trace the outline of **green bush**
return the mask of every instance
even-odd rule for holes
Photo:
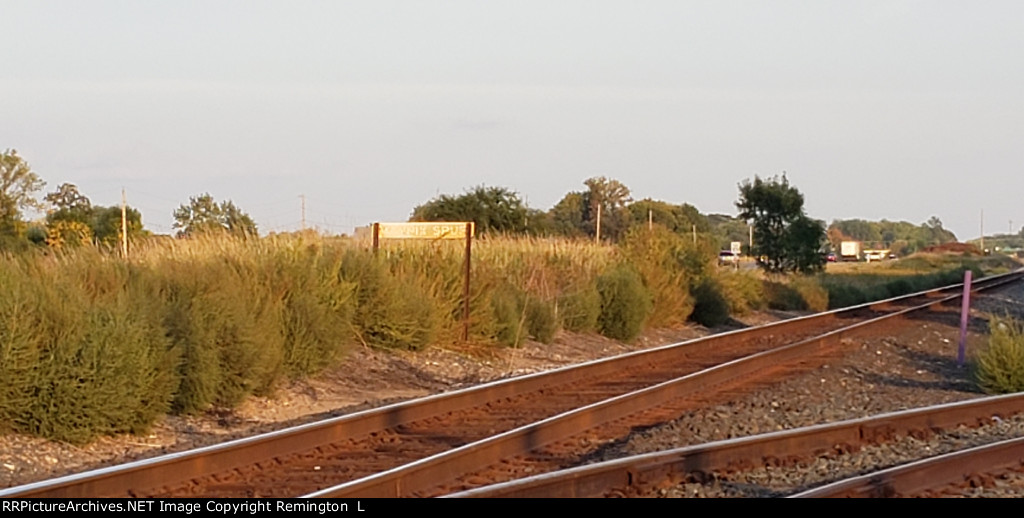
[[[693,310],[694,301],[689,291],[691,278],[699,277],[711,259],[711,253],[703,254],[679,235],[659,225],[649,230],[645,227],[634,227],[626,236],[620,246],[623,260],[635,269],[651,296],[652,305],[647,320],[648,325],[656,327],[671,327],[683,324]]]
[[[1024,390],[1024,325],[1019,321],[1009,318],[993,318],[990,322],[990,336],[988,346],[977,355],[975,370],[976,380],[980,388],[986,392],[994,394],[1019,392]]]
[[[693,292],[696,301],[693,312],[690,316],[691,320],[705,326],[710,327],[721,325],[727,322],[730,318],[729,303],[723,295],[720,284],[713,279],[705,278],[695,288]]]
[[[492,316],[494,324],[494,338],[501,344],[512,347],[518,347],[524,338],[525,316],[522,311],[521,296],[514,288],[508,285],[504,285],[492,292],[490,299]]]
[[[361,250],[348,250],[341,264],[341,278],[354,285],[356,306],[353,321],[358,338],[367,345],[375,347],[414,350],[422,349],[431,343],[440,327],[440,315],[427,294],[417,285],[394,276],[383,259]]]
[[[547,344],[552,342],[558,329],[558,324],[554,308],[552,304],[531,296],[526,298],[525,305],[525,318],[528,332],[531,338],[540,342]]]
[[[598,323],[600,333],[610,338],[627,341],[632,340],[639,335],[652,308],[651,294],[645,287],[638,273],[631,267],[624,265],[618,265],[597,278],[597,290],[601,297],[601,310]]]
[[[814,277],[802,276],[790,279],[786,282],[766,280],[764,286],[768,306],[773,309],[786,310],[808,310],[817,312],[824,311],[828,308],[829,298],[829,293]]]
[[[590,332],[598,330],[598,322],[601,312],[601,296],[595,285],[589,284],[584,288],[564,294],[559,300],[557,305],[558,313],[563,329],[574,332]]]
[[[269,286],[254,283],[257,277],[248,266],[226,257],[212,260],[178,261],[164,263],[157,274],[166,306],[164,310],[164,325],[173,344],[182,351],[183,361],[179,368],[181,383],[174,402],[176,412],[192,413],[204,410],[213,405],[231,407],[249,395],[269,391],[280,373],[284,356],[284,337],[280,327],[281,301],[269,296]]]
[[[168,411],[177,380],[174,373],[178,353],[169,346],[151,302],[133,295],[130,267],[91,255],[84,264],[65,264],[59,261],[14,264],[8,261],[0,274],[0,362],[0,422],[12,430],[81,444],[100,434],[145,431],[158,416]]]
[[[856,286],[847,284],[836,284],[827,286],[830,304],[830,308],[835,309],[843,308],[858,305],[869,301],[868,297],[862,289]]]
[[[790,284],[796,290],[803,302],[804,308],[816,312],[827,311],[829,303],[829,295],[827,290],[818,282],[816,278],[809,276],[801,276],[791,280]]]
[[[528,337],[543,343],[551,343],[558,329],[558,322],[553,305],[538,298],[521,292],[508,284],[495,291],[491,299],[492,318],[497,324],[494,338],[500,343],[513,347],[518,347],[522,342],[524,338]]]
[[[717,276],[716,280],[721,293],[727,302],[730,314],[739,315],[746,314],[753,310],[763,309],[766,304],[764,289],[764,284],[757,274],[752,272],[737,271],[730,269],[722,269]]]

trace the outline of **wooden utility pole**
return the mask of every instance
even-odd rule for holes
[[[128,257],[127,229],[126,206],[126,191],[122,187],[121,221],[121,234],[122,255],[126,260]]]
[[[597,207],[596,229],[595,240],[595,244],[600,244],[601,224],[601,206],[599,203]]]
[[[985,252],[984,241],[984,212],[981,208],[980,221],[980,235],[981,233],[980,241],[980,245],[983,256]]]

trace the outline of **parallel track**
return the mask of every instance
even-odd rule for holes
[[[711,472],[739,471],[758,466],[786,464],[844,451],[852,451],[872,443],[889,441],[901,436],[929,434],[963,425],[976,426],[989,423],[994,415],[1003,418],[1024,412],[1024,394],[1011,394],[883,414],[876,416],[708,443],[629,457],[525,478],[446,495],[455,498],[531,498],[629,496],[648,493],[655,489],[674,485],[691,478],[701,479]],[[936,458],[835,483],[794,495],[800,497],[865,496],[869,497],[890,496],[918,492],[965,480],[967,475],[993,467],[1004,468],[1019,466],[1024,458],[1024,439],[1015,439],[1000,446],[974,449],[988,454],[967,462],[967,454],[944,455]]]

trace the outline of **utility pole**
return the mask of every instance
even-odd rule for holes
[[[301,202],[301,230],[304,231],[306,230],[306,219],[305,194],[300,194]]]
[[[122,187],[121,221],[122,255],[126,260],[128,257],[127,230],[126,205],[126,191]]]
[[[984,241],[984,211],[985,210],[981,209],[980,224],[980,235],[981,233],[980,244],[983,256],[985,252]]]
[[[602,205],[598,204],[597,209],[596,229],[595,240],[595,244],[600,244],[601,218],[601,206]]]

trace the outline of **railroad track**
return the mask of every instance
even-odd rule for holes
[[[606,423],[632,419],[641,401],[648,421],[675,410],[671,402],[711,386],[726,388],[785,370],[784,366],[835,347],[844,338],[866,330],[864,323],[919,308],[957,301],[960,285],[700,339],[518,378],[509,379],[217,445],[0,491],[0,497],[17,496],[292,496],[391,495],[429,494],[438,484],[502,459],[515,456]],[[973,288],[984,289],[1020,279],[1021,271],[979,280]],[[417,476],[426,478],[429,483],[410,484]],[[438,479],[437,470],[447,474]]]
[[[793,498],[867,497],[872,498],[957,496],[969,496],[977,490],[999,490],[998,496],[1019,496],[1024,493],[1024,437],[1018,436],[901,465],[856,476],[793,495]],[[997,479],[1007,480],[1000,484]]]
[[[702,494],[716,496],[867,497],[932,495],[978,481],[978,473],[1000,472],[1024,467],[1024,394],[1012,394],[884,414],[869,417],[697,445],[624,458],[501,483],[447,495],[459,498],[503,497],[510,498],[688,496],[695,485],[715,486]],[[879,444],[897,448],[901,442],[916,443],[913,448],[903,445],[904,456],[915,456],[915,462],[865,473],[865,464],[848,458],[858,454],[877,462]],[[986,444],[968,449],[958,448],[964,442]],[[939,455],[942,444],[957,451]],[[971,433],[961,432],[961,427],[971,427]],[[806,491],[809,484],[821,486]]]

